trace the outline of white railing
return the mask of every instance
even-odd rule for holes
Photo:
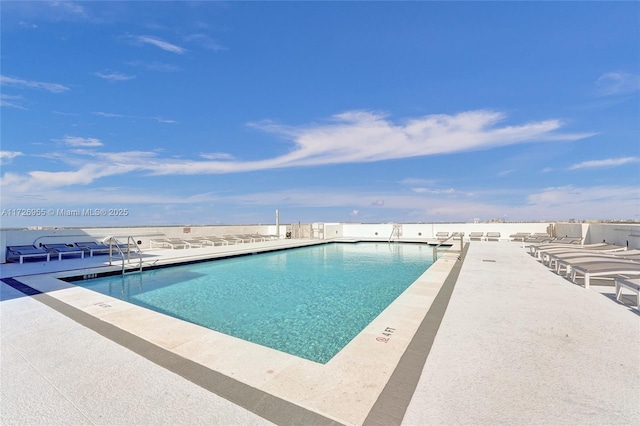
[[[113,261],[114,247],[121,258],[122,270],[122,274],[125,275],[125,254],[116,237],[110,236],[103,240],[103,242],[108,242],[109,246],[109,266],[113,265]],[[139,262],[138,269],[141,273],[143,264],[142,261],[142,252],[139,246],[135,240],[132,236],[128,236],[126,246],[126,258],[127,264],[131,264],[131,248],[135,247],[139,257]]]
[[[453,238],[459,235],[453,234],[441,242],[440,242],[435,246],[433,248],[433,257],[434,263],[437,259],[438,253],[438,248],[442,245],[450,240],[455,239]],[[464,252],[463,251],[463,242],[464,238],[460,234],[460,253]]]
[[[398,240],[402,235],[402,225],[400,224],[393,224],[393,227],[390,235],[388,241],[390,243],[394,235],[395,234]]]

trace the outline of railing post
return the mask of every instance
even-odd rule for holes
[[[131,244],[135,246],[138,252],[139,258],[139,271],[142,272],[142,255],[141,250],[139,246],[133,237],[134,236],[128,236],[127,243],[127,247],[129,248]],[[130,264],[130,250],[128,250],[128,261]]]

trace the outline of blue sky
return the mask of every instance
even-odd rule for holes
[[[274,223],[277,208],[282,222],[424,222],[490,220],[640,219],[640,2],[149,2],[2,2],[1,76],[2,227]],[[127,210],[126,216],[61,217],[59,209]],[[42,209],[46,214],[34,217],[14,209]]]

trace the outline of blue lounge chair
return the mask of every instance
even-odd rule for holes
[[[80,254],[81,258],[85,258],[84,257],[85,250],[79,248],[72,245],[62,244],[43,244],[43,247],[50,252],[58,254],[58,260],[62,260],[63,255],[73,255]]]
[[[14,262],[17,259],[21,265],[26,258],[35,258],[42,257],[46,258],[46,261],[50,261],[50,253],[46,250],[36,247],[32,245],[21,245],[19,246],[8,246],[6,260],[10,262]]]
[[[76,242],[74,245],[81,249],[88,253],[92,258],[94,254],[108,254],[110,249],[108,245],[103,244],[94,242]],[[118,251],[115,248],[114,251]]]

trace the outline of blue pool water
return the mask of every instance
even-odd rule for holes
[[[414,244],[359,243],[355,244],[329,244],[232,258],[160,269],[122,276],[112,276],[77,282],[81,286],[239,338],[320,363],[326,363],[349,342],[426,270],[433,262],[430,246]]]

